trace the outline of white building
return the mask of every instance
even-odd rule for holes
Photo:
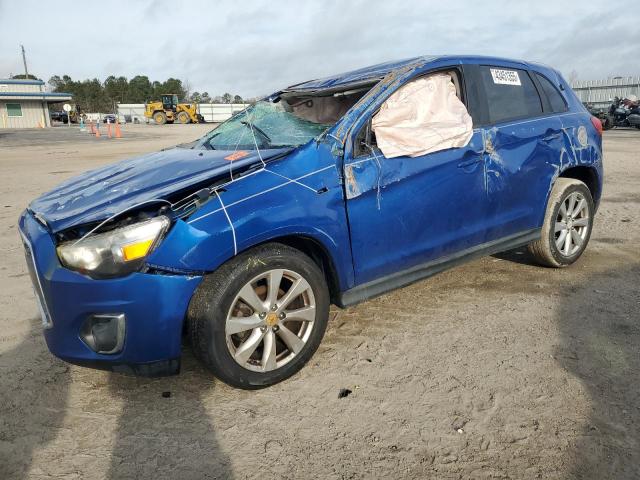
[[[50,127],[49,104],[64,101],[71,101],[72,94],[44,92],[44,82],[40,80],[6,79],[0,79],[0,128],[27,128]]]

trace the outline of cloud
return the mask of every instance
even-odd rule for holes
[[[534,60],[552,65],[567,74],[575,69],[582,79],[640,73],[639,68],[632,60],[640,56],[640,34],[633,16],[618,13],[633,10],[634,2],[619,2],[614,14],[610,7],[574,0],[563,2],[544,0],[532,3],[498,1],[450,3],[416,1],[396,2],[365,0],[342,2],[335,0],[270,2],[265,0],[170,2],[159,0],[140,2],[110,0],[108,9],[94,2],[77,3],[63,0],[54,3],[29,0],[11,2],[0,0],[5,40],[0,55],[0,76],[21,71],[18,44],[25,43],[30,69],[45,79],[54,74],[68,74],[75,78],[104,78],[110,74],[132,76],[142,74],[161,81],[171,76],[188,80],[194,90],[207,91],[213,95],[229,92],[249,96],[264,94],[287,85],[383,61],[428,54],[457,53],[496,55]],[[16,43],[13,49],[6,39],[13,39]]]

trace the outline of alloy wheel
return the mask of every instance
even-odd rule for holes
[[[580,250],[588,234],[590,224],[588,203],[584,196],[579,192],[573,192],[561,203],[556,220],[554,232],[555,244],[560,254],[566,257],[570,257]]]
[[[227,315],[225,327],[226,343],[230,353],[236,362],[246,369],[259,372],[272,371],[285,365],[302,351],[311,334],[316,314],[316,304],[311,285],[299,274],[289,269],[272,269],[257,276],[243,286],[234,299]]]

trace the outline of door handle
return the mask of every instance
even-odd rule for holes
[[[465,168],[473,165],[480,162],[482,159],[481,157],[477,157],[458,163],[457,167],[460,168]]]
[[[561,135],[559,132],[555,133],[548,134],[544,137],[542,139],[543,141],[548,142],[558,139],[562,136]]]

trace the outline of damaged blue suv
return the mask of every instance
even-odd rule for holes
[[[330,303],[345,307],[409,284],[470,259],[526,245],[539,264],[560,268],[576,262],[588,243],[603,184],[601,124],[588,113],[556,70],[538,64],[487,57],[439,56],[391,62],[288,87],[253,104],[195,142],[101,168],[72,179],[32,202],[19,220],[28,266],[41,310],[45,338],[51,353],[73,364],[146,375],[165,375],[179,372],[182,334],[187,333],[197,357],[219,378],[233,386],[250,389],[268,386],[295,374],[315,353],[326,329]]]

